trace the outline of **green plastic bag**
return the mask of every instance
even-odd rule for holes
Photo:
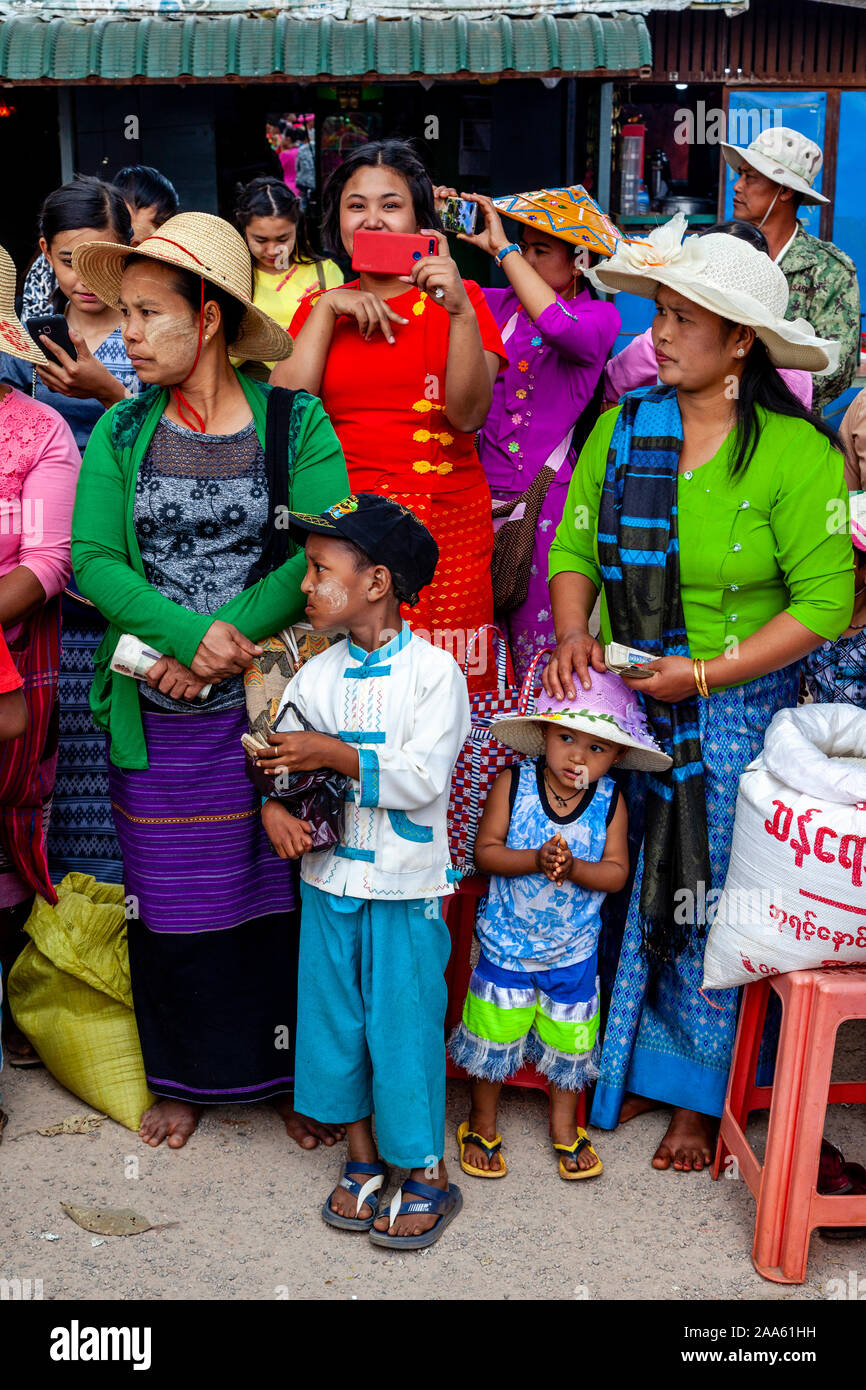
[[[73,1094],[131,1130],[138,1131],[141,1115],[155,1100],[147,1087],[131,994],[123,887],[96,881],[92,876],[72,871],[58,885],[58,903],[54,907],[38,896],[24,929],[31,938],[9,974],[8,996],[16,1021],[54,1077]]]

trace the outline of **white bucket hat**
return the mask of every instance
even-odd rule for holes
[[[661,284],[675,290],[692,302],[734,322],[750,326],[766,346],[773,366],[800,369],[823,376],[838,366],[839,343],[818,338],[812,326],[804,319],[787,320],[784,316],[788,301],[788,282],[778,265],[766,254],[726,232],[682,238],[687,226],[685,216],[679,212],[668,222],[653,230],[646,239],[620,241],[615,256],[583,274],[602,292],[626,291],[642,297],[654,298]]]
[[[719,144],[727,164],[738,173],[744,162],[775,183],[797,190],[805,203],[827,204],[830,200],[813,189],[812,185],[822,165],[823,157],[820,147],[813,141],[793,129],[781,126],[774,126],[762,131],[745,150],[724,141]]]

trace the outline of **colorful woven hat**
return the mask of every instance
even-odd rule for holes
[[[0,351],[40,366],[48,365],[48,360],[37,343],[28,334],[15,313],[14,301],[15,297],[16,269],[13,262],[7,251],[0,245]]]
[[[83,283],[105,303],[117,308],[124,267],[129,256],[142,256],[184,269],[227,292],[243,304],[245,311],[237,336],[228,346],[233,356],[251,361],[271,361],[284,359],[292,353],[292,340],[284,328],[252,303],[252,274],[250,254],[245,241],[238,231],[222,218],[208,213],[180,213],[167,221],[137,246],[103,242],[87,242],[77,247],[72,258],[73,268]]]
[[[600,673],[590,669],[591,690],[585,691],[576,673],[574,677],[575,696],[573,700],[557,700],[545,692],[539,695],[534,715],[509,717],[491,723],[490,731],[501,743],[534,757],[544,752],[543,725],[550,724],[562,729],[574,729],[597,735],[600,739],[622,745],[629,750],[616,766],[625,769],[652,771],[665,771],[672,765],[672,759],[659,748],[648,730],[646,718],[635,694],[618,675],[607,671]]]
[[[581,185],[562,188],[544,189],[493,199],[493,205],[502,215],[597,254],[608,256],[613,255],[621,235],[598,205]]]

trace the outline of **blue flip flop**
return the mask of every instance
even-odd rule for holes
[[[444,1230],[463,1207],[463,1198],[460,1189],[452,1184],[445,1190],[408,1178],[392,1199],[389,1211],[389,1226],[393,1224],[398,1215],[409,1214],[438,1214],[438,1220],[429,1231],[413,1236],[390,1236],[387,1231],[379,1231],[371,1227],[369,1234],[370,1242],[378,1246],[402,1250],[423,1249],[438,1241]],[[404,1194],[408,1194],[409,1200],[404,1200]]]
[[[381,1190],[387,1181],[387,1170],[382,1163],[370,1164],[348,1160],[344,1165],[339,1185],[356,1198],[356,1214],[365,1203],[370,1206],[372,1214],[368,1218],[346,1217],[331,1210],[330,1203],[336,1187],[326,1200],[322,1208],[322,1217],[326,1223],[342,1230],[369,1232],[378,1214]],[[357,1181],[356,1174],[360,1177],[361,1181]]]

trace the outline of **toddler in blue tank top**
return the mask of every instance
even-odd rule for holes
[[[504,719],[491,726],[497,739],[531,757],[502,773],[493,785],[479,827],[474,854],[476,866],[491,878],[476,924],[482,952],[471,977],[462,1020],[449,1039],[450,1056],[473,1077],[470,1118],[457,1129],[462,1170],[470,1175],[497,1179],[507,1172],[495,1123],[500,1085],[530,1060],[549,1079],[551,1134],[561,1178],[572,1180],[600,1175],[603,1167],[584,1130],[575,1125],[576,1094],[597,1075],[599,1016],[597,957],[601,906],[606,894],[623,888],[629,874],[626,806],[609,771],[614,767],[663,770],[671,761],[653,742],[635,695],[616,674],[592,672],[589,692],[576,680],[576,699],[562,702],[541,694],[534,715]]]

